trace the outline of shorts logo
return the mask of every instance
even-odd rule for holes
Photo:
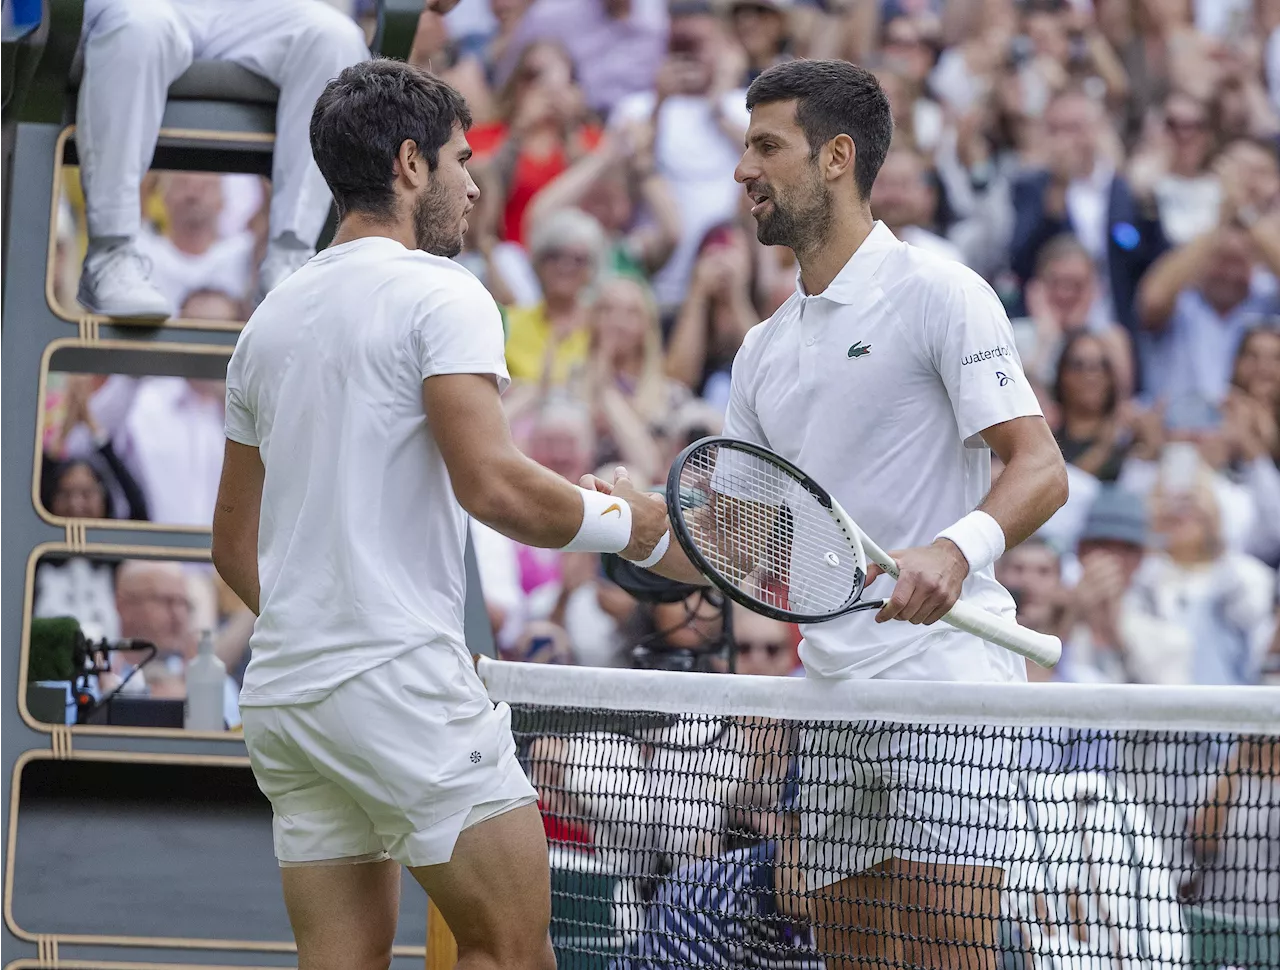
[[[996,375],[999,382],[999,386],[1003,387],[1012,381],[1012,378],[1007,375],[1003,372],[997,370]]]
[[[611,512],[617,512],[621,518],[621,507],[617,502],[610,505],[600,513],[601,517]]]
[[[481,761],[482,756],[480,751],[472,751],[469,756],[471,763],[475,764]]]

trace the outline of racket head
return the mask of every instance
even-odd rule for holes
[[[800,469],[767,448],[723,435],[696,440],[679,454],[668,475],[666,493],[672,532],[693,564],[732,601],[755,612],[786,622],[811,623],[832,619],[857,609],[866,581],[867,564],[860,537],[825,489]]]

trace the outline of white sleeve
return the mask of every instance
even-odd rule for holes
[[[926,307],[925,320],[927,349],[947,389],[962,440],[966,441],[989,427],[1018,417],[1042,415],[1038,400],[1025,375],[1015,345],[1011,324],[996,294],[977,275],[965,270],[966,278],[956,281]]]
[[[260,446],[254,415],[247,402],[243,390],[243,358],[234,352],[227,370],[224,428],[226,438],[235,442],[252,447]]]
[[[765,447],[770,447],[754,407],[756,370],[750,360],[750,346],[753,342],[749,331],[747,338],[735,357],[731,370],[730,388],[722,431],[725,436],[747,441]]]
[[[442,296],[422,304],[410,332],[409,349],[418,365],[422,380],[439,375],[469,373],[492,375],[498,378],[499,391],[505,391],[511,382],[505,361],[504,334],[500,312],[492,297],[475,278],[468,275]]]

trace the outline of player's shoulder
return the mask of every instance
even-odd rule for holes
[[[878,274],[880,285],[887,293],[891,291],[898,297],[914,295],[918,299],[948,298],[976,293],[995,296],[994,291],[982,276],[962,262],[942,253],[901,242],[887,257]]]

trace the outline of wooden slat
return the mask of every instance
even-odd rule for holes
[[[443,917],[433,902],[429,900],[427,923],[425,969],[430,970],[452,970],[457,961],[457,946],[450,930]]]

